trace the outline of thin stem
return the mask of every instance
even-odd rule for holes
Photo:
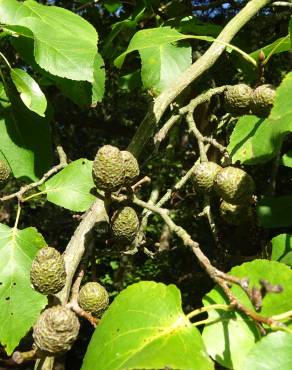
[[[91,313],[87,312],[80,307],[78,301],[78,297],[81,284],[83,278],[85,274],[86,268],[88,263],[88,259],[92,252],[93,251],[94,243],[92,236],[89,236],[90,240],[88,240],[87,245],[86,251],[82,259],[80,264],[78,273],[74,282],[72,285],[71,292],[71,298],[69,302],[66,306],[71,309],[77,314],[82,317],[83,317],[87,320],[95,327],[99,321],[98,319],[91,315]]]
[[[292,315],[292,310],[285,312],[284,313],[272,316],[273,319],[276,320],[284,320],[291,319]]]
[[[12,360],[17,364],[21,364],[25,362],[35,360],[40,357],[40,352],[35,348],[31,350],[26,352],[15,351],[12,356]]]
[[[13,228],[15,229],[13,230],[16,230],[19,222],[21,210],[21,206],[19,201],[18,203],[17,213],[16,216],[15,223]]]
[[[35,197],[38,197],[39,196],[47,193],[46,189],[45,191],[42,191],[31,195],[27,197],[22,199],[22,202],[25,202]]]
[[[215,323],[221,321],[221,320],[220,316],[219,318],[213,319],[206,319],[196,322],[192,323],[192,326],[196,327],[197,326],[202,325],[206,325]]]
[[[2,80],[4,88],[6,95],[8,95],[9,88],[8,88],[5,78],[1,69],[0,67],[0,76]]]
[[[189,120],[193,119],[192,115],[191,115],[198,106],[208,101],[215,95],[221,94],[227,89],[228,85],[223,86],[214,88],[204,92],[195,98],[190,101],[187,105],[183,107],[178,110],[178,114],[173,115],[163,126],[156,134],[153,139],[157,151],[160,144],[165,138],[169,131],[175,123],[179,121],[182,116],[188,114],[189,116]],[[195,132],[197,139],[205,143],[209,143],[218,149],[224,155],[228,154],[226,147],[217,142],[214,138],[211,138],[204,136],[195,128]],[[203,147],[201,145],[201,151],[203,151]]]
[[[193,116],[193,112],[189,112],[186,117],[189,127],[189,129],[195,136],[198,142],[200,157],[201,162],[207,162],[208,160],[207,155],[205,151],[204,144],[203,139],[202,141],[203,136],[199,131],[196,126]]]
[[[228,311],[233,308],[229,305],[223,304],[216,304],[212,305],[206,306],[200,308],[193,311],[192,311],[185,316],[189,319],[190,319],[204,312],[206,312],[212,310],[221,310]]]
[[[4,196],[0,199],[0,201],[4,201],[17,197],[20,201],[24,202],[33,198],[47,193],[47,191],[42,191],[31,195],[23,199],[23,195],[30,190],[31,190],[41,185],[51,176],[67,166],[67,160],[66,155],[62,148],[62,147],[59,146],[60,156],[60,164],[57,165],[53,167],[46,173],[43,176],[40,180],[24,186],[20,188],[20,190],[14,193]]]
[[[273,49],[272,49],[264,60],[263,62],[263,66],[265,66],[273,55],[274,55],[276,50],[285,42],[290,39],[290,35],[286,35],[288,36],[283,37],[281,41],[276,44]],[[291,2],[291,6],[292,8],[292,4]]]
[[[78,304],[79,303],[73,302],[75,303],[68,303],[66,306],[72,310],[78,315],[84,318],[91,323],[91,325],[95,328],[98,324],[100,320],[100,319],[94,317],[88,312],[83,310]]]
[[[255,321],[261,324],[266,324],[274,328],[282,328],[283,324],[276,321],[269,317],[265,317],[253,311],[246,307],[240,302],[238,300],[229,287],[227,282],[231,279],[236,283],[239,279],[231,276],[225,282],[225,277],[230,276],[215,268],[207,257],[202,251],[198,243],[192,240],[192,239],[186,230],[174,223],[174,222],[168,215],[168,211],[153,205],[151,205],[141,200],[134,196],[133,199],[133,203],[143,208],[146,208],[160,215],[165,222],[174,233],[183,241],[184,245],[191,248],[201,266],[215,283],[217,283],[223,290],[229,301],[231,306],[248,316]]]
[[[180,121],[181,117],[180,115],[172,115],[164,125],[156,134],[153,139],[157,152],[160,144],[165,138],[170,130],[176,123]]]
[[[203,213],[206,217],[208,221],[210,229],[214,239],[215,243],[218,243],[219,238],[218,237],[218,233],[215,221],[211,211],[210,197],[209,196],[205,196],[204,199],[204,206]]]
[[[9,62],[5,56],[1,51],[0,54],[1,58],[2,58],[9,69],[11,70],[12,68]]]
[[[133,192],[137,192],[143,185],[147,185],[151,183],[151,179],[148,176],[144,176],[143,178],[138,181],[133,185],[132,184],[131,188]]]

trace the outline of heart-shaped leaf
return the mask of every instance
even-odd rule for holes
[[[40,312],[45,306],[47,302],[46,297],[33,290],[30,283],[30,270],[33,259],[40,248],[46,246],[46,243],[41,235],[35,228],[30,227],[23,230],[19,230],[15,228],[11,228],[3,224],[0,224],[0,323],[0,343],[4,346],[8,355],[11,354],[20,341],[26,334],[35,322]]]
[[[173,285],[166,286],[165,284],[144,281],[130,286],[118,295],[104,315],[92,338],[83,362],[82,370],[111,370],[134,369],[161,369],[168,368],[184,370],[207,370],[215,368],[206,354],[200,333],[188,320],[181,309],[181,299],[179,290]]]

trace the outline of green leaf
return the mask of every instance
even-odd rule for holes
[[[254,323],[250,321],[248,317],[243,314],[236,313],[231,311],[214,310],[209,312],[209,319],[220,319],[220,321],[207,325],[203,331],[203,340],[210,356],[222,365],[228,368],[237,369],[241,369],[246,356],[260,336]],[[264,279],[273,285],[280,284],[283,288],[283,292],[279,293],[268,293],[263,299],[263,305],[260,314],[267,317],[275,315],[291,310],[292,304],[292,288],[291,284],[292,272],[289,267],[281,263],[275,261],[261,260],[255,260],[232,268],[229,274],[242,278],[249,278],[250,287],[256,286],[260,288],[259,280]],[[212,304],[228,304],[227,298],[220,288],[217,286],[206,295],[203,300],[205,306]],[[238,285],[233,285],[231,289],[240,302],[250,309],[254,310],[251,303],[243,290]],[[291,328],[292,323],[288,323]]]
[[[104,94],[105,88],[105,69],[104,62],[100,54],[98,52],[95,57],[94,64],[94,72],[93,77],[94,75],[94,81],[92,87],[92,103],[93,105],[97,103],[97,102],[101,102]]]
[[[40,115],[40,116],[44,116],[46,110],[47,104],[46,98],[39,86],[33,78],[26,72],[17,68],[15,68],[10,71],[11,78],[16,87],[17,91],[20,93],[20,97],[24,104],[32,111]]]
[[[259,118],[255,116],[243,116],[239,118],[239,119],[231,135],[229,144],[227,148],[229,153],[232,158],[232,162],[234,163],[238,161],[245,164],[253,163],[255,160],[253,142],[254,144],[253,137],[257,131],[264,120]],[[269,150],[273,151],[273,147]],[[266,144],[269,145],[269,143]]]
[[[251,351],[248,354],[241,370],[285,370],[291,370],[292,366],[292,334],[284,332],[279,331],[277,332],[268,334],[267,336],[262,338],[259,342],[255,344]]]
[[[130,286],[120,293],[103,316],[101,321],[94,333],[83,361],[82,370],[102,370],[141,369],[159,369],[170,368],[184,370],[207,370],[215,368],[206,354],[200,333],[188,320],[181,309],[181,299],[179,290],[173,285],[167,286],[161,283],[149,282],[141,282]]]
[[[266,228],[283,227],[287,227],[292,226],[292,196],[284,196],[280,197],[264,197],[260,201],[257,206],[257,214],[259,218],[261,225]]]
[[[284,263],[292,267],[292,235],[286,234],[280,234],[272,239],[272,252],[271,259],[274,260]]]
[[[149,48],[140,50],[140,54],[142,61],[142,70],[141,72],[143,85],[147,89],[152,89],[157,94],[158,94],[174,82],[182,72],[183,72],[192,64],[191,47],[188,45],[182,45],[164,44],[159,47]]]
[[[116,23],[112,25],[112,29],[111,31],[105,39],[103,43],[102,50],[102,55],[107,59],[111,59],[113,55],[115,55],[116,50],[114,50],[113,46],[115,38],[119,35],[122,31],[127,34],[134,31],[137,25],[137,21],[134,19],[135,20],[129,19],[127,19]]]
[[[73,102],[80,107],[89,106],[92,104],[92,96],[91,98],[93,86],[89,82],[85,81],[75,81],[50,75],[49,79],[53,82],[62,93],[62,94],[68,98]]]
[[[217,40],[210,36],[190,35],[185,35],[168,26],[150,29],[146,29],[136,32],[129,44],[127,50],[117,57],[114,62],[117,68],[121,68],[124,62],[126,55],[134,51],[138,51],[142,60],[142,79],[145,87],[154,89],[154,92],[159,92],[166,87],[166,80],[164,76],[170,77],[173,82],[191,63],[191,49],[186,47],[185,50],[178,46],[173,44],[189,38],[203,40],[209,42],[217,42],[221,43],[221,41]],[[251,62],[255,64],[252,58],[247,54],[235,46],[223,43],[229,50],[235,50]],[[167,64],[170,59],[170,65]]]
[[[42,190],[46,192],[48,201],[60,206],[74,211],[81,212],[85,211],[89,208],[96,198],[95,196],[91,194],[91,190],[95,187],[92,177],[92,161],[85,159],[80,159],[71,163],[61,171],[47,181],[46,181]]]
[[[94,60],[97,50],[97,34],[93,26],[81,17],[65,9],[59,7],[42,5],[32,0],[28,0],[22,3],[15,0],[0,0],[0,22],[9,25],[26,27],[32,32],[34,41],[34,56],[37,63],[45,70],[55,75],[75,80],[79,80],[93,82],[93,68]]]
[[[272,56],[273,55],[277,54],[291,50],[290,40],[290,36],[288,34],[287,36],[279,38],[272,43],[261,48],[249,54],[254,60],[258,61],[258,57],[260,52],[263,51],[265,55],[266,59],[265,58],[266,63]]]
[[[202,335],[208,354],[217,362],[227,368],[238,369],[244,360],[246,355],[260,337],[257,329],[252,321],[246,316],[238,312],[234,312],[219,310],[212,310],[208,312],[208,319],[215,322],[205,326]],[[228,304],[228,301],[223,292],[217,287],[216,287],[202,299],[205,307],[213,304]]]
[[[222,26],[206,22],[203,22],[196,17],[192,16],[194,17],[189,16],[184,18],[179,21],[179,23],[176,28],[179,32],[186,33],[188,33],[198,35],[204,35],[216,37],[218,36],[222,29]],[[171,20],[169,21],[173,23],[174,27],[175,25],[176,20]]]
[[[114,62],[117,68],[121,68],[125,59],[126,55],[132,52],[138,50],[140,54],[143,50],[145,53],[147,49],[151,49],[155,48],[158,49],[164,45],[173,43],[182,40],[189,38],[196,38],[201,39],[207,41],[213,41],[213,37],[203,36],[199,36],[185,35],[180,33],[174,29],[169,27],[158,27],[160,28],[147,29],[138,31],[132,38],[128,47],[126,51],[116,58]]]
[[[290,167],[292,168],[292,150],[289,151],[285,154],[283,155],[281,163],[282,164],[285,166]]]
[[[292,109],[291,105],[286,103],[292,98],[292,71],[286,75],[276,92],[276,96],[274,105],[268,119],[260,119],[254,116],[244,116],[239,119],[230,138],[230,142],[228,146],[228,150],[232,158],[233,163],[237,161],[246,164],[255,164],[265,162],[274,157],[281,148],[282,141],[286,134],[292,131]]]
[[[62,93],[72,101],[79,106],[90,106],[92,103],[92,84],[86,81],[76,81],[65,78],[63,78],[53,75],[39,67],[39,65],[35,62],[33,54],[34,50],[33,40],[23,37],[19,37],[15,38],[11,38],[11,42],[13,46],[21,56],[22,59],[28,64],[33,67],[33,69],[43,75],[51,84],[55,84]]]
[[[94,63],[93,74],[93,83],[91,84],[86,81],[76,81],[56,76],[40,68],[35,62],[33,55],[33,41],[30,39],[21,37],[11,39],[12,44],[20,54],[22,58],[36,70],[49,80],[50,80],[60,89],[62,93],[76,104],[80,106],[89,106],[101,101],[103,97],[105,88],[105,70],[103,60],[99,53],[96,54]]]
[[[40,312],[45,306],[47,302],[46,297],[38,293],[31,288],[30,281],[30,270],[33,259],[40,248],[46,246],[46,242],[36,229],[31,227],[21,230],[12,228],[0,223],[0,269],[1,273],[0,282],[0,341],[9,356],[18,344],[20,340],[24,337],[36,320]]]
[[[19,178],[26,177],[34,181],[41,177],[49,168],[52,162],[52,150],[51,135],[49,123],[49,117],[43,118],[28,110],[18,97],[11,96],[11,103],[8,107],[7,103],[1,105],[2,101],[0,101],[0,149],[7,160],[12,170],[14,177]]]

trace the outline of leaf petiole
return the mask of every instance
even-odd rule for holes
[[[23,199],[23,202],[27,201],[35,197],[39,196],[43,194],[45,194],[48,192],[46,191],[40,191],[42,192],[35,193]]]
[[[9,69],[11,70],[12,68],[9,62],[5,56],[1,51],[0,54],[1,58],[2,58]]]
[[[223,304],[215,304],[213,305],[205,306],[200,308],[193,311],[192,311],[185,316],[189,319],[190,319],[204,312],[206,312],[210,310],[221,310],[228,311],[232,309],[233,308],[229,305]]]

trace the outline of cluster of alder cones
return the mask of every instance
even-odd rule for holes
[[[33,330],[33,337],[37,348],[43,353],[47,355],[54,356],[59,355],[69,350],[72,346],[78,335],[80,325],[76,314],[68,308],[64,306],[59,305],[45,309],[38,319]],[[108,193],[117,190],[122,186],[130,186],[139,174],[139,167],[137,161],[130,152],[125,151],[121,151],[117,148],[109,145],[106,145],[99,149],[93,164],[93,178],[97,188]],[[38,253],[33,261],[30,273],[31,283],[35,290],[42,294],[47,295],[56,294],[62,290],[66,282],[66,274],[65,263],[63,257],[55,248],[49,247],[44,247]],[[111,219],[111,229],[113,238],[120,244],[124,245],[132,243],[138,231],[139,225],[139,219],[134,209],[127,206],[122,206],[115,211]],[[80,290],[78,296],[78,303],[81,308],[95,317],[100,317],[109,305],[109,297],[105,288],[97,282],[87,282]]]
[[[274,103],[275,97],[275,89],[273,85],[267,84],[261,85],[254,89],[245,84],[236,84],[238,85],[228,86],[224,94],[224,104],[226,111],[233,115],[238,116],[249,114],[253,114],[259,117],[263,117],[264,118],[268,116]]]
[[[207,195],[217,194],[221,197],[220,214],[225,221],[231,224],[239,224],[246,220],[251,214],[250,201],[255,189],[254,181],[245,171],[231,166],[223,168],[218,164],[211,162],[202,162],[195,167],[193,175],[193,181],[197,191]],[[38,319],[34,327],[33,334],[36,346],[42,353],[52,356],[59,355],[69,350],[78,336],[79,328],[79,321],[75,313],[65,306],[58,305],[45,309]],[[117,147],[106,145],[99,149],[94,160],[92,175],[97,188],[103,191],[106,195],[125,187],[129,189],[139,174],[139,166],[135,157],[129,151],[120,151]],[[62,290],[66,281],[66,271],[63,257],[56,249],[49,247],[44,247],[37,254],[32,264],[30,276],[32,285],[36,291],[45,295],[56,294]],[[245,84],[239,84],[227,88],[224,95],[224,103],[227,111],[234,115],[253,114],[263,117],[268,116],[274,101],[275,93],[274,88],[269,85],[263,85],[253,90]],[[113,239],[120,245],[129,245],[134,241],[139,229],[139,219],[136,212],[132,207],[123,205],[116,209],[109,220]],[[81,308],[96,317],[100,317],[108,306],[109,302],[108,294],[105,288],[97,282],[88,282],[79,290],[78,301]],[[0,161],[0,188],[4,187],[8,182],[10,174],[10,169],[4,161]]]
[[[138,177],[140,172],[138,163],[135,157],[128,151],[121,151],[116,147],[109,145],[105,145],[98,150],[93,165],[93,178],[97,188],[102,190],[106,193],[110,193],[118,190],[122,187],[130,187]],[[137,234],[139,227],[139,219],[135,210],[126,204],[117,208],[110,218],[110,225],[113,241],[120,246],[130,245],[134,240]]]
[[[33,338],[38,349],[43,353],[47,355],[54,356],[59,355],[69,350],[78,336],[80,323],[75,313],[65,306],[58,305],[45,309],[38,319],[33,329]],[[65,263],[63,257],[55,248],[49,247],[43,247],[37,254],[33,261],[30,273],[30,277],[31,283],[35,290],[44,295],[52,295],[61,291],[66,282],[66,274]],[[108,305],[109,301],[108,293],[104,287],[96,282],[87,282],[80,290],[78,296],[78,303],[81,308],[95,317],[100,317]]]
[[[196,165],[194,169],[192,179],[196,189],[198,192],[209,196],[216,195],[220,196],[222,200],[219,211],[222,218],[229,224],[234,225],[238,225],[248,220],[252,216],[251,203],[251,199],[255,189],[255,185],[251,176],[241,169],[230,166],[223,168],[215,162],[203,162]]]

